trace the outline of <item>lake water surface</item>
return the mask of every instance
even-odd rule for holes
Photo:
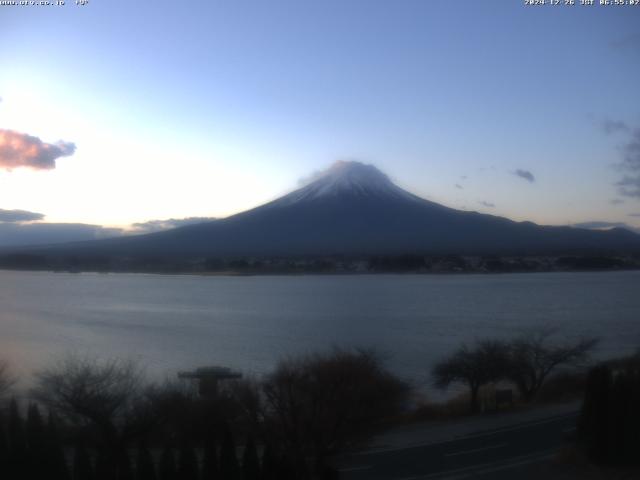
[[[574,338],[581,335],[600,336],[599,357],[630,353],[640,346],[640,272],[512,274],[494,275],[383,275],[261,276],[249,277],[118,274],[74,274],[0,271],[0,358],[5,357],[23,377],[67,351],[140,359],[150,373],[174,375],[177,370],[206,365],[225,365],[250,373],[266,372],[284,355],[342,346],[376,347],[389,354],[389,366],[401,375],[418,383],[426,381],[430,366],[463,342],[489,336],[511,336],[533,326],[556,326],[564,336]]]

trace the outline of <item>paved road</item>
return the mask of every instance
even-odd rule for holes
[[[348,480],[416,480],[478,478],[513,478],[514,471],[522,468],[529,464],[542,461],[551,457],[554,451],[563,444],[568,434],[575,429],[577,413],[572,413],[503,428],[449,441],[399,448],[360,453],[343,459],[341,463],[341,478]]]

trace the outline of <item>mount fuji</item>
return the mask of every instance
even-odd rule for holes
[[[305,186],[262,206],[222,219],[151,234],[48,247],[40,252],[51,254],[64,251],[78,255],[161,256],[185,257],[276,256],[438,254],[526,254],[561,253],[581,251],[640,251],[640,236],[620,228],[604,231],[593,231],[570,227],[542,226],[529,222],[517,222],[496,216],[452,209],[416,196],[395,185],[388,177],[373,166],[355,162],[338,162]]]

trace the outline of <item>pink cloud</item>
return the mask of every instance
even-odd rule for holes
[[[56,168],[56,158],[72,155],[76,150],[75,144],[61,141],[54,144],[45,143],[37,137],[11,130],[0,129],[0,167],[9,170],[16,168],[29,168],[37,170],[47,170]]]

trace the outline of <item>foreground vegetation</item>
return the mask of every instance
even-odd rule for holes
[[[0,409],[0,471],[2,478],[15,479],[91,480],[214,479],[244,480],[331,479],[340,478],[333,461],[336,455],[364,444],[378,430],[416,414],[415,390],[386,369],[379,355],[371,351],[335,350],[326,353],[293,357],[281,361],[271,373],[263,377],[222,382],[215,394],[200,395],[192,384],[176,381],[150,383],[136,363],[123,360],[100,361],[92,358],[68,356],[36,373],[29,396],[20,403],[9,396],[14,380],[5,364],[0,364],[0,396],[5,398]],[[566,384],[569,377],[580,390],[585,375],[574,367],[583,365],[597,341],[589,339],[560,343],[550,330],[540,330],[509,340],[484,339],[460,348],[433,368],[433,385],[444,387],[459,381],[469,387],[467,413],[480,412],[479,390],[495,385],[516,390],[511,402],[529,404],[543,397],[553,385]],[[596,369],[589,374],[580,432],[588,451],[604,452],[613,441],[635,441],[637,418],[630,430],[620,415],[630,415],[632,403],[637,401],[640,359],[632,369],[608,365],[609,373]],[[614,415],[625,434],[608,429],[606,439],[600,436]],[[621,392],[632,392],[632,397],[620,401]]]
[[[384,368],[379,358],[373,352],[336,350],[323,355],[310,355],[284,360],[265,378],[229,382],[214,395],[202,397],[187,385],[171,382],[157,385],[147,384],[135,363],[117,360],[105,362],[70,356],[38,373],[25,419],[16,400],[10,400],[0,436],[0,461],[9,479],[49,478],[56,479],[186,479],[280,479],[337,478],[337,472],[329,462],[331,455],[356,445],[374,431],[381,421],[402,411],[407,405],[410,388]],[[43,421],[41,407],[49,409],[48,421]]]
[[[587,378],[585,397],[578,428],[579,443],[590,460],[598,464],[614,466],[640,466],[640,412],[638,408],[640,404],[640,352],[633,356],[605,362],[591,369]]]
[[[577,341],[559,343],[554,340],[554,330],[543,328],[529,331],[522,335],[509,340],[497,339],[478,340],[473,346],[462,345],[454,354],[435,365],[432,373],[437,387],[444,388],[455,382],[466,384],[469,389],[469,408],[472,413],[478,413],[481,409],[479,394],[481,387],[502,382],[515,386],[521,401],[529,404],[535,399],[549,376],[556,370],[569,366],[579,366],[587,361],[590,353],[599,341],[594,338],[581,339]]]

